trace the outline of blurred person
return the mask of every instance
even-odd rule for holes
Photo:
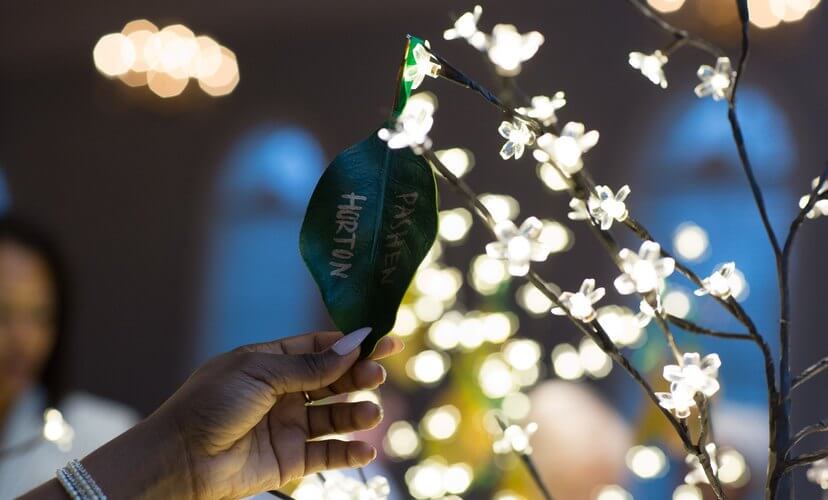
[[[554,498],[561,500],[592,500],[600,488],[607,485],[622,483],[626,477],[625,456],[632,443],[632,431],[619,413],[585,384],[573,383],[560,380],[551,380],[542,383],[531,392],[531,411],[527,420],[538,424],[538,429],[532,438],[532,443],[543,443],[543,446],[535,446],[532,455],[545,484]]]
[[[11,498],[45,481],[70,459],[81,457],[131,427],[137,420],[137,415],[126,407],[80,392],[67,393],[64,378],[66,374],[67,315],[68,303],[67,279],[61,259],[51,242],[31,224],[17,216],[0,216],[0,498]],[[52,442],[44,436],[44,413],[47,408],[57,408],[71,429],[59,426],[47,434],[58,442]]]
[[[306,475],[338,468],[363,467],[376,458],[376,449],[363,441],[325,438],[372,428],[382,419],[381,407],[369,401],[324,404],[327,398],[360,390],[375,389],[386,380],[386,372],[377,360],[399,352],[403,347],[401,340],[386,336],[379,342],[369,359],[359,360],[360,346],[372,329],[362,328],[344,336],[338,332],[316,332],[266,343],[244,346],[208,361],[191,376],[174,395],[145,420],[75,464],[58,472],[59,479],[53,479],[22,497],[28,500],[64,499],[75,486],[63,473],[110,498],[239,498],[279,488]],[[98,498],[88,494],[79,494],[78,498]]]

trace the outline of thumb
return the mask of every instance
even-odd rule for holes
[[[346,335],[324,351],[292,355],[264,355],[268,359],[260,365],[266,378],[276,391],[283,394],[303,391],[307,392],[317,390],[330,385],[346,373],[357,360],[359,355],[359,347],[373,329],[365,326]]]

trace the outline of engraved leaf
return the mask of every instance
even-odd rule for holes
[[[365,325],[374,329],[363,345],[362,355],[369,354],[378,340],[390,331],[394,323],[398,307],[419,265],[433,244],[437,229],[437,197],[434,175],[428,163],[409,149],[390,149],[374,132],[368,139],[349,148],[338,155],[324,172],[310,200],[300,234],[300,251],[318,286],[328,310],[337,327],[347,333]]]

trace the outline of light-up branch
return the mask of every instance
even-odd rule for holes
[[[652,387],[646,379],[612,341],[609,336],[597,320],[585,324],[572,316],[560,301],[559,297],[535,271],[531,270],[524,277],[547,297],[553,305],[562,309],[566,316],[579,331],[592,340],[617,364],[623,368],[642,388],[647,396],[670,423],[681,440],[687,452],[697,456],[711,484],[718,484],[714,491],[720,499],[725,498],[721,490],[721,485],[710,464],[710,457],[704,447],[693,441],[685,422],[678,419],[668,410],[659,405],[659,400]],[[460,194],[494,237],[495,219],[470,186],[451,172],[432,151],[428,150],[422,154],[442,178]]]
[[[790,365],[790,262],[790,256],[796,234],[807,214],[819,199],[818,194],[826,176],[825,171],[818,179],[807,203],[792,223],[783,247],[771,225],[762,190],[754,174],[737,113],[737,91],[748,61],[750,50],[748,2],[744,0],[736,0],[741,26],[741,50],[734,80],[728,96],[728,118],[741,165],[748,181],[763,225],[775,257],[780,298],[779,336],[781,353],[779,367],[779,392],[769,394],[772,406],[770,417],[770,440],[769,472],[767,492],[770,498],[775,498],[785,473],[791,469],[790,463],[785,462],[780,455],[792,447],[790,435],[790,391],[822,370],[822,361],[807,369],[798,377],[792,379]],[[664,20],[648,6],[639,0],[626,0],[662,29],[676,36],[679,31]],[[823,452],[795,458],[796,466],[823,458]],[[782,488],[785,497],[791,496],[790,485]],[[734,311],[746,318],[744,311]]]

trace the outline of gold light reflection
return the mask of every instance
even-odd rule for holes
[[[93,49],[93,57],[97,70],[109,77],[116,77],[130,87],[146,86],[159,97],[168,98],[179,95],[187,88],[190,78],[198,80],[198,86],[208,95],[215,97],[231,94],[239,82],[239,68],[235,54],[208,36],[197,36],[187,27],[181,24],[170,25],[160,29],[148,20],[141,19],[128,22],[119,33],[104,34]]]

